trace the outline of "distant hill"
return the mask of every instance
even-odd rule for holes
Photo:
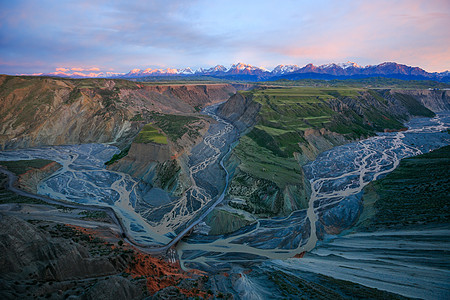
[[[201,77],[235,80],[253,81],[253,82],[285,79],[289,80],[312,79],[332,80],[337,79],[358,79],[376,77],[380,77],[407,80],[431,80],[450,83],[450,71],[430,73],[418,67],[414,67],[396,63],[397,62],[386,62],[376,65],[361,66],[353,62],[347,62],[345,63],[333,63],[316,66],[313,64],[308,64],[302,67],[295,65],[279,65],[270,71],[264,68],[242,63],[233,64],[228,68],[222,65],[217,65],[208,69],[201,68],[195,71],[190,68],[176,69],[177,68],[156,69],[148,68],[143,70],[139,69],[134,69],[126,73],[94,73],[84,74],[79,72],[71,73],[58,72],[39,75],[44,76],[52,76],[77,78],[90,77],[137,79],[145,78],[149,80],[162,77],[169,80],[182,78]]]

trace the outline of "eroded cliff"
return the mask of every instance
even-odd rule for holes
[[[412,90],[405,89],[401,90],[398,90],[399,93],[409,95],[417,99],[426,107],[431,110],[435,112],[450,111],[450,91],[448,90],[433,89],[421,90]]]
[[[235,90],[233,86],[226,84],[159,85],[147,83],[138,83],[122,80],[96,79],[83,79],[79,80],[41,77],[21,77],[0,75],[0,149],[24,148],[33,146],[66,144],[115,142],[122,147],[129,143],[142,126],[141,120],[154,113],[191,115],[206,105],[226,100]]]
[[[228,192],[228,206],[235,209],[248,212],[256,216],[268,216],[287,215],[293,211],[307,207],[310,190],[309,183],[305,181],[302,166],[316,158],[318,154],[336,146],[373,135],[378,131],[391,130],[399,130],[404,127],[403,123],[414,116],[423,116],[430,117],[435,114],[425,106],[439,111],[443,106],[445,101],[437,100],[427,91],[409,91],[405,93],[399,90],[374,90],[358,88],[263,88],[248,92],[240,92],[219,108],[218,112],[220,116],[230,121],[239,128],[243,134],[228,163],[228,168],[233,175]],[[212,228],[211,232],[221,232],[220,228]]]

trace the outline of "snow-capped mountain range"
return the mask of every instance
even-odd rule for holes
[[[117,73],[113,74],[97,73],[83,74],[79,73],[75,74],[53,73],[35,75],[42,75],[76,77],[97,77],[124,78],[128,79],[135,78],[165,76],[208,76],[229,79],[238,79],[256,81],[282,79],[301,79],[305,78],[322,79],[337,79],[356,78],[373,77],[378,76],[383,77],[405,79],[428,79],[449,82],[449,71],[438,73],[430,73],[418,67],[413,67],[393,62],[386,62],[376,65],[361,66],[353,62],[349,61],[345,63],[331,63],[317,66],[312,64],[308,64],[302,67],[295,65],[278,65],[271,71],[264,68],[242,63],[233,64],[228,68],[222,65],[217,65],[208,69],[201,68],[195,71],[190,68],[178,69],[173,68],[161,69],[134,69],[127,73]]]

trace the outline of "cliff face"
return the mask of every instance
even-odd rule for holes
[[[58,170],[62,166],[56,162],[52,162],[47,165],[41,168],[37,169],[32,169],[23,174],[20,175],[17,182],[17,187],[32,193],[37,193],[37,187],[40,181],[46,178]]]
[[[115,266],[107,259],[103,258],[93,259],[86,248],[63,239],[51,239],[50,236],[40,231],[35,227],[22,220],[4,215],[0,215],[1,232],[0,239],[1,250],[3,254],[1,257],[2,273],[2,277],[11,274],[15,274],[26,277],[26,274],[33,274],[31,276],[39,279],[56,280],[60,281],[78,278],[85,278],[91,276],[99,276],[117,273]]]
[[[77,80],[35,77],[18,77],[1,75],[0,80],[0,149],[24,148],[34,146],[101,142],[117,142],[119,146],[126,145],[139,130],[141,117],[155,112],[169,114],[188,114],[193,113],[204,106],[213,103],[226,100],[235,90],[231,85],[225,84],[199,85],[166,85],[162,86],[131,82],[122,80],[92,79]]]
[[[242,136],[228,163],[228,168],[233,175],[228,192],[229,206],[234,209],[242,210],[260,216],[288,215],[293,210],[307,208],[310,188],[304,177],[302,166],[316,158],[318,154],[339,145],[372,135],[377,131],[392,130],[399,130],[404,127],[403,123],[413,116],[434,116],[432,112],[421,103],[427,103],[428,107],[433,109],[445,107],[442,98],[437,99],[435,94],[428,91],[411,91],[407,93],[397,90],[386,90],[314,88],[268,88],[247,92],[241,92],[232,97],[218,109],[218,115],[230,121],[246,135]]]
[[[152,187],[156,187],[164,189],[173,196],[179,196],[183,193],[185,188],[191,186],[187,162],[189,153],[195,145],[201,142],[202,138],[206,133],[209,127],[211,120],[206,118],[184,118],[182,122],[177,123],[176,132],[168,127],[164,132],[168,137],[168,144],[146,143],[139,143],[133,142],[127,155],[107,168],[111,170],[123,172],[140,179],[147,185],[145,189]],[[156,124],[165,129],[165,124],[161,123],[155,122]]]
[[[399,93],[409,95],[415,98],[421,102],[424,106],[431,110],[435,112],[450,111],[450,90],[398,90]]]
[[[219,116],[233,123],[237,127],[240,132],[242,132],[256,124],[257,120],[257,116],[261,106],[259,103],[252,101],[252,97],[244,97],[242,94],[238,93],[231,97],[228,101],[223,104],[218,108],[217,113]]]
[[[227,99],[237,91],[232,85],[226,84],[191,85],[187,84],[185,85],[149,86],[145,87],[145,90],[155,92],[166,96],[170,98],[174,98],[183,99],[183,101],[193,107],[203,107],[210,104],[219,102]]]
[[[164,296],[164,288],[171,287],[177,291],[176,296],[195,296],[192,290],[196,290],[198,295],[206,296],[206,290],[211,287],[206,278],[186,273],[173,264],[161,258],[153,257],[137,250],[121,240],[115,231],[111,231],[107,226],[100,226],[93,229],[67,225],[57,224],[47,220],[33,220],[29,222],[2,212],[0,216],[0,264],[2,268],[0,275],[0,299],[34,299],[39,298],[62,299],[145,299],[159,291]],[[47,206],[36,206],[27,209],[46,210]]]

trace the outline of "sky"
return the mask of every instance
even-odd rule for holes
[[[439,72],[450,69],[450,0],[280,0],[272,1],[256,0],[150,0],[146,1],[114,0],[13,0],[0,0],[0,74],[25,74],[59,72],[81,72],[85,74],[104,72],[127,72],[132,69],[161,68],[209,67],[219,64],[229,67],[233,63],[241,62],[270,69],[280,64],[296,64],[301,66],[311,63],[316,65],[352,61],[364,66],[390,61],[420,67],[430,72]]]

